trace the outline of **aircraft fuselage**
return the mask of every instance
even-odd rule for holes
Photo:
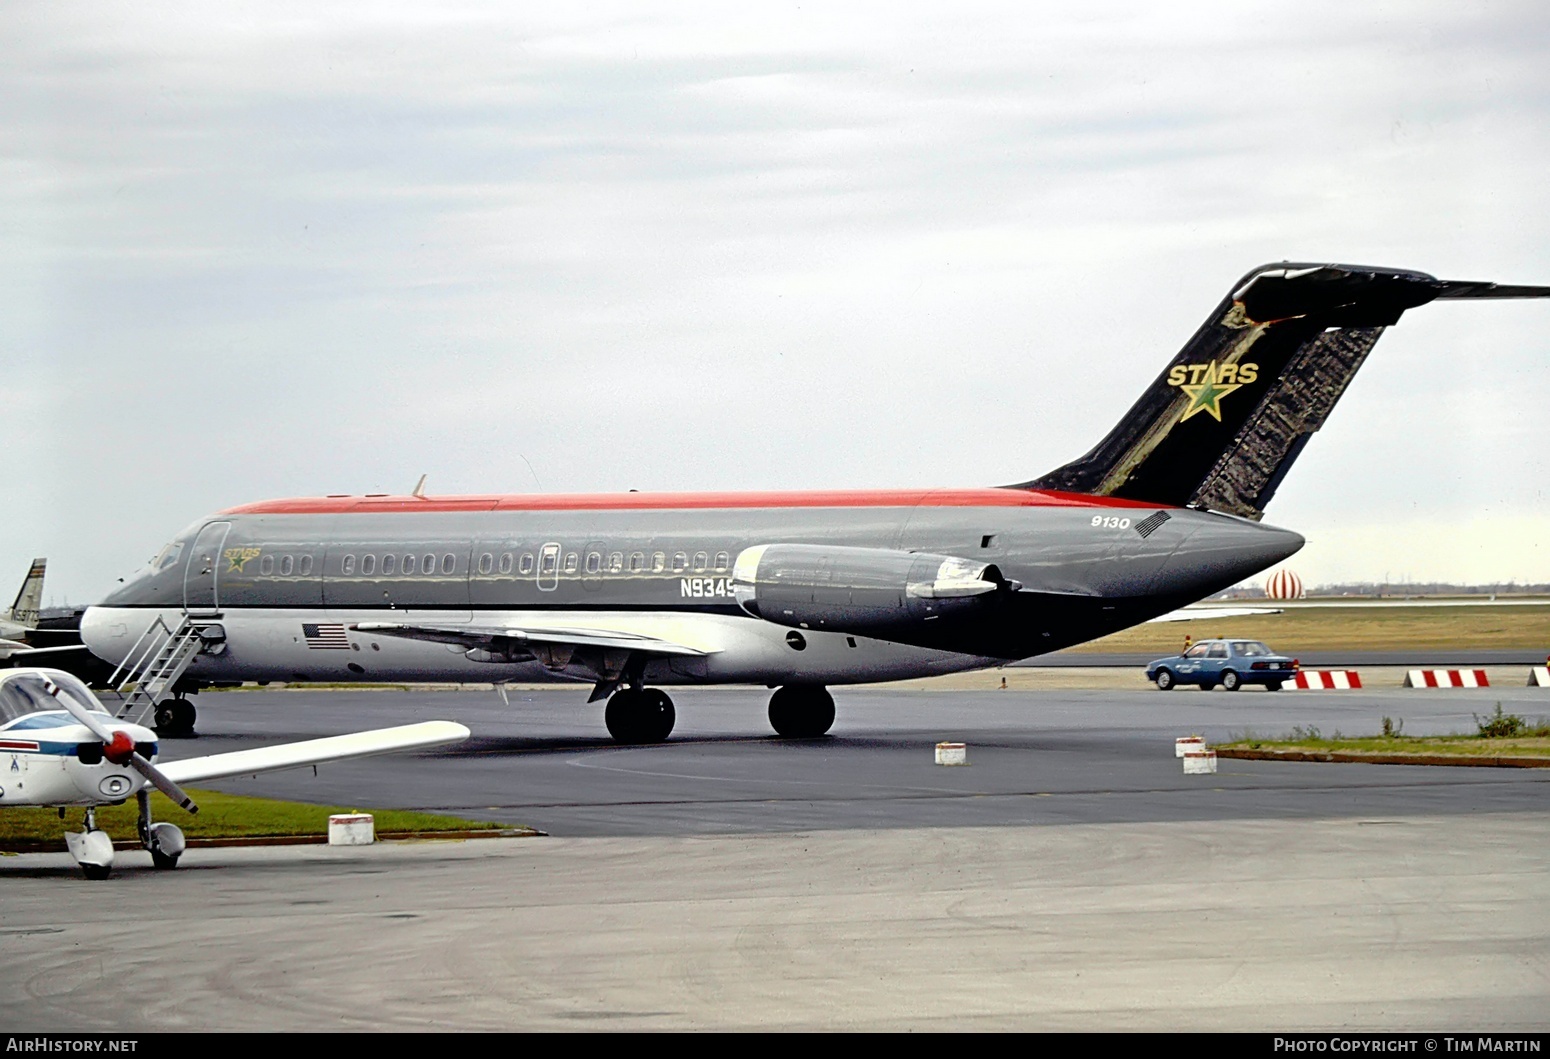
[[[592,680],[594,676],[554,655],[511,662],[444,643],[412,641],[353,628],[381,623],[633,629],[700,649],[693,657],[653,658],[643,675],[648,683],[854,684],[978,668],[1056,650],[1144,621],[1241,580],[1298,550],[1301,536],[1232,516],[1161,505],[1023,488],[845,493],[323,498],[265,502],[231,509],[190,526],[144,573],[86,612],[81,635],[96,655],[118,663],[156,612],[173,619],[187,613],[221,622],[226,647],[197,657],[189,674],[200,680]],[[734,596],[734,565],[745,549],[787,543],[877,550],[878,554],[928,553],[995,565],[1008,588],[969,618],[945,621],[922,615],[876,635],[782,623],[750,614]]]

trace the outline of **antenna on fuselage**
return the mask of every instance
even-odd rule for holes
[[[422,474],[419,479],[411,494],[415,498],[425,499],[424,488],[429,474]]]

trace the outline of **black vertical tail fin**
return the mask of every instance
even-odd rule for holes
[[[28,628],[36,627],[42,600],[42,594],[46,565],[46,558],[37,558],[33,561],[9,612],[10,619]]]
[[[1404,311],[1439,298],[1550,297],[1550,288],[1442,281],[1420,272],[1359,266],[1281,263],[1256,268],[1241,280],[1115,428],[1085,456],[1020,487],[1068,491],[1219,510],[1257,520],[1308,439],[1323,424],[1386,326],[1395,324]]]

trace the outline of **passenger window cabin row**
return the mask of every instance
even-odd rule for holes
[[[414,554],[404,554],[401,558],[392,553],[383,554],[380,559],[372,552],[360,557],[359,569],[361,576],[397,576],[432,575],[438,572],[437,556],[429,553],[417,558]],[[439,570],[443,575],[453,575],[457,570],[457,560],[453,553],[445,553],[440,557]],[[352,576],[356,570],[356,555],[347,553],[341,560],[341,575]]]
[[[585,554],[584,565],[586,575],[619,574],[704,572],[724,573],[730,569],[731,557],[728,551],[719,551],[712,556],[707,551],[666,553],[661,551],[623,553],[592,550]],[[340,575],[348,577],[450,575],[458,572],[457,558],[454,553],[430,554],[367,553],[359,556],[351,552],[340,559]],[[475,566],[479,575],[524,576],[555,576],[562,567],[565,574],[575,574],[584,566],[580,552],[567,552],[546,548],[541,553],[485,552],[480,555]],[[312,555],[264,554],[259,561],[259,574],[266,576],[311,576],[314,560]]]

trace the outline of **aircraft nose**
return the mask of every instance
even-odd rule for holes
[[[1265,524],[1212,514],[1203,516],[1185,541],[1170,558],[1161,576],[1164,591],[1209,594],[1260,572],[1296,553],[1305,543],[1304,537],[1296,532]]]

